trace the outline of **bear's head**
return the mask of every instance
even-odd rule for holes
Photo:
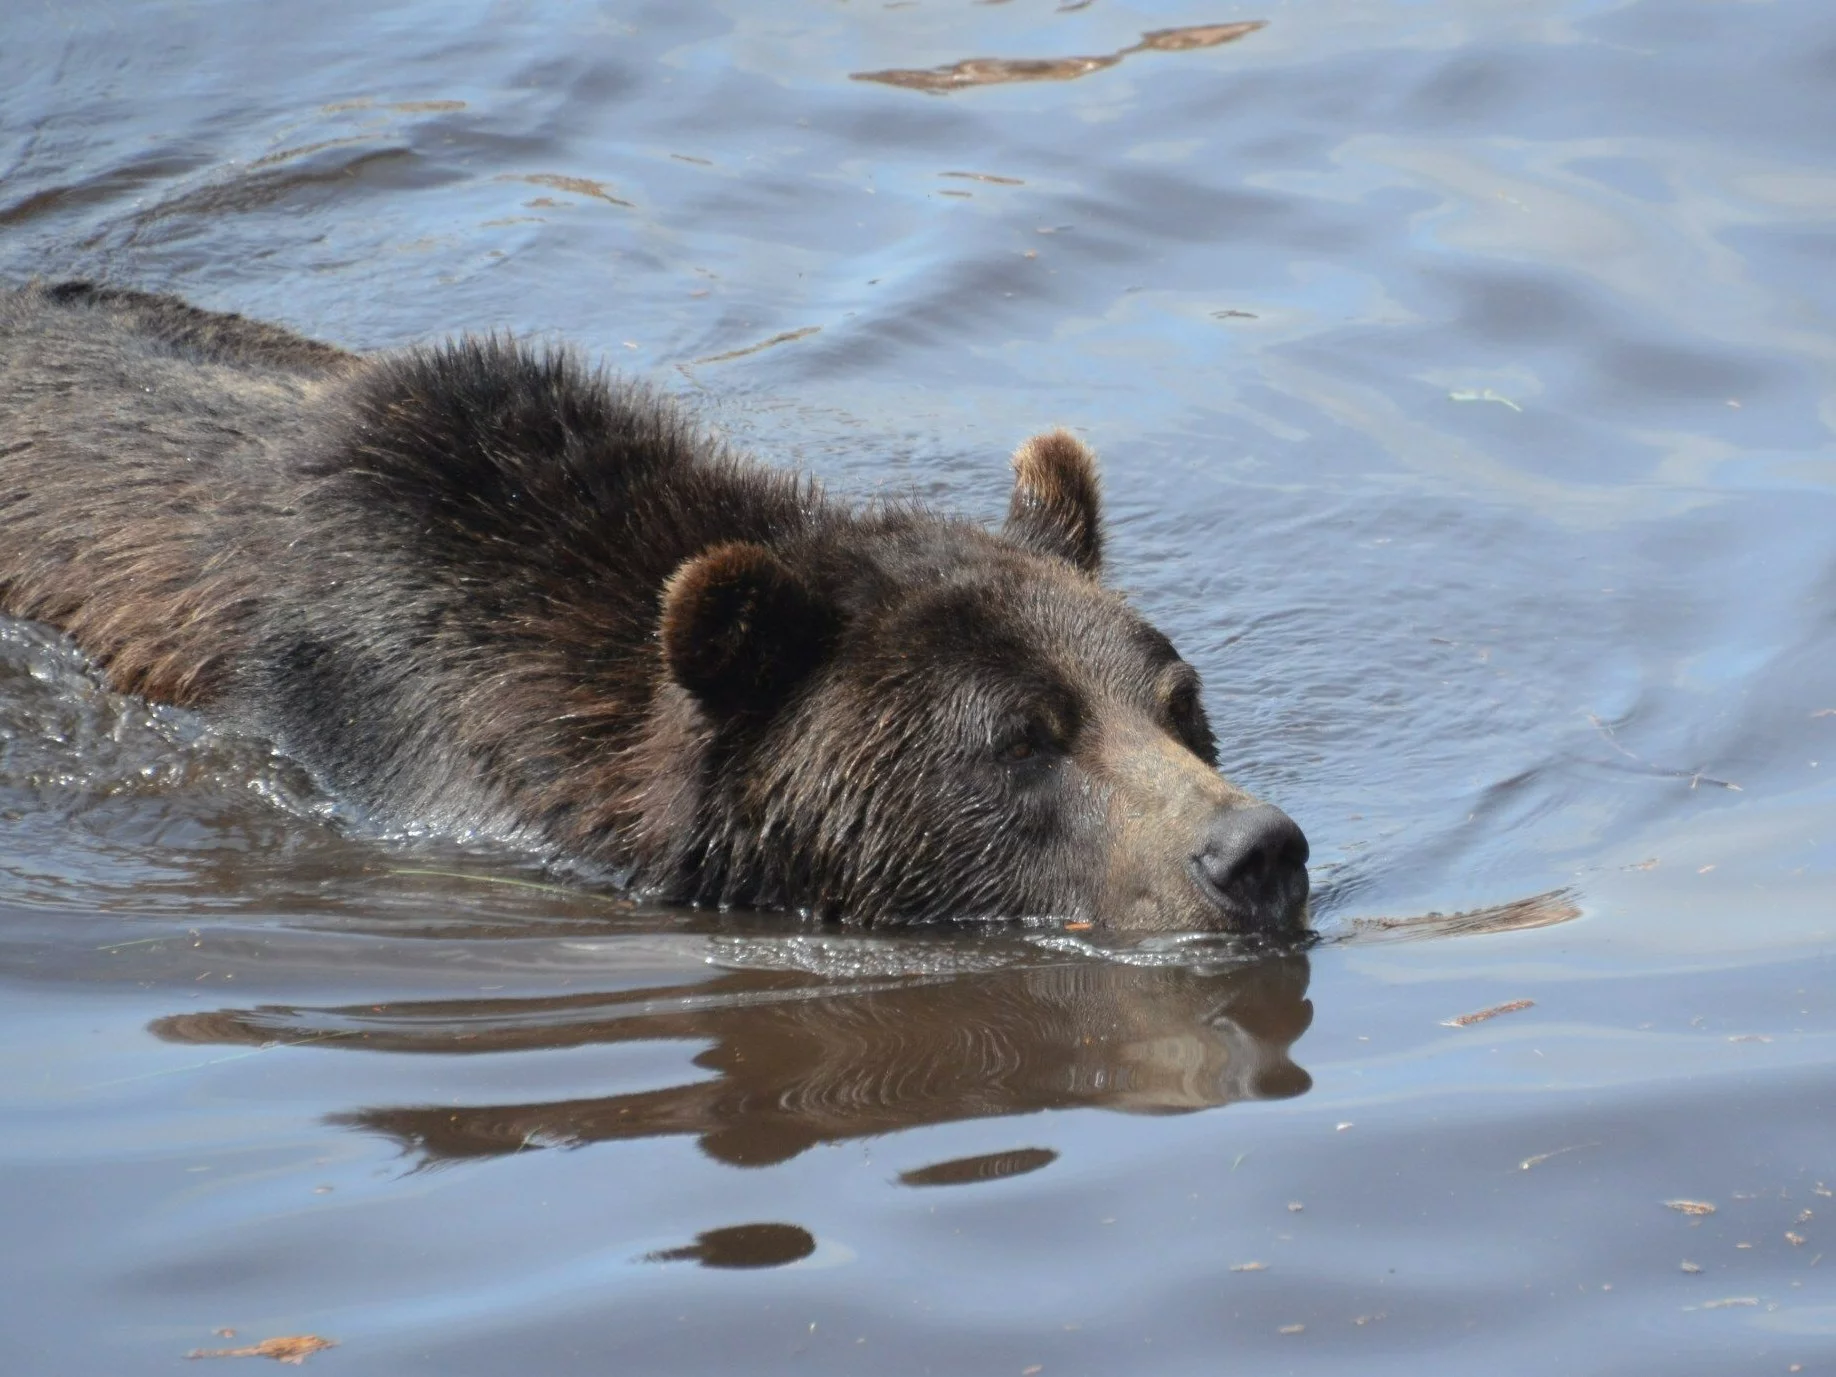
[[[1305,921],[1307,842],[1296,824],[1221,778],[1197,674],[1166,638],[1100,582],[1103,543],[1095,462],[1081,442],[1062,430],[1033,438],[1017,452],[1010,512],[1000,534],[913,508],[825,520],[773,547],[745,542],[714,547],[680,566],[664,590],[659,634],[666,677],[653,725],[677,760],[694,760],[645,811],[650,855],[667,854],[665,889],[697,902],[783,908],[860,922],[1062,917],[1124,929],[1294,931]]]

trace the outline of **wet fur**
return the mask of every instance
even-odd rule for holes
[[[212,710],[273,739],[339,794],[394,822],[505,837],[592,873],[616,876],[675,900],[797,909],[854,920],[1096,914],[1125,875],[1185,860],[1115,855],[1117,800],[1129,774],[1102,754],[1149,722],[1207,808],[1239,797],[1211,771],[1215,749],[1189,674],[1165,639],[1094,581],[1102,560],[1095,473],[1086,450],[1062,431],[1023,446],[1009,523],[1002,535],[913,506],[851,511],[802,478],[736,457],[647,389],[590,369],[574,355],[489,337],[364,359],[281,330],[142,294],[72,283],[0,293],[0,609],[65,629],[121,691]],[[1060,733],[1041,745],[1067,772],[990,762],[1012,733]],[[1175,903],[1146,926],[1197,926]]]

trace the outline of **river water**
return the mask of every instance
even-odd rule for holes
[[[1318,946],[1279,956],[1174,941],[1102,950],[1069,933],[864,936],[652,908],[554,887],[514,855],[364,830],[282,761],[193,717],[113,697],[42,628],[0,626],[0,1322],[9,1371],[67,1376],[180,1371],[187,1353],[309,1333],[337,1342],[307,1365],[346,1374],[1650,1374],[1831,1372],[1836,1360],[1836,18],[1825,0],[1288,0],[1236,13],[1187,0],[571,3],[10,0],[0,17],[0,276],[103,276],[369,349],[492,327],[562,337],[689,398],[733,439],[850,494],[914,493],[993,519],[1005,505],[1005,452],[1044,424],[1077,425],[1105,457],[1116,576],[1202,670],[1229,773],[1290,810],[1313,839]]]

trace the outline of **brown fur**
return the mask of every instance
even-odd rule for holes
[[[184,705],[207,702],[221,694],[228,668],[245,653],[262,571],[250,556],[281,502],[275,490],[281,446],[298,431],[302,404],[322,395],[329,381],[356,368],[355,356],[234,316],[214,316],[148,294],[71,286],[0,298],[0,336],[18,338],[25,347],[0,351],[0,393],[5,410],[0,473],[0,609],[59,626],[85,649],[117,690]],[[200,394],[212,400],[200,416]]]
[[[1043,549],[1061,551],[1078,570],[1094,576],[1101,568],[1103,549],[1099,521],[1100,489],[1095,460],[1083,443],[1063,428],[1033,436],[1016,451],[1012,463],[1016,481],[1010,504],[1007,529],[1015,538]]]
[[[571,867],[690,902],[785,908],[861,922],[1052,915],[1146,927],[1292,927],[1303,914],[1305,842],[1290,822],[1220,780],[1194,671],[1119,595],[1105,588],[1095,460],[1069,432],[1049,432],[1020,447],[1008,520],[1000,533],[914,506],[851,511],[799,477],[758,467],[710,440],[668,402],[552,353],[492,338],[363,359],[271,327],[144,294],[73,284],[0,293],[0,610],[62,627],[121,691],[211,710],[276,741],[337,793],[388,823],[510,838]]]

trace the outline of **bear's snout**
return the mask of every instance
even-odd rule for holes
[[[1244,928],[1269,930],[1292,926],[1310,890],[1306,868],[1310,847],[1300,827],[1283,811],[1268,803],[1224,808],[1212,816],[1191,859],[1194,880],[1203,895]]]
[[[1284,811],[1244,792],[1152,720],[1118,712],[1104,721],[1086,758],[1091,775],[1109,792],[1105,828],[1107,870],[1098,912],[1113,926],[1131,929],[1290,933],[1304,926],[1309,885],[1306,867],[1310,848],[1299,826]]]

